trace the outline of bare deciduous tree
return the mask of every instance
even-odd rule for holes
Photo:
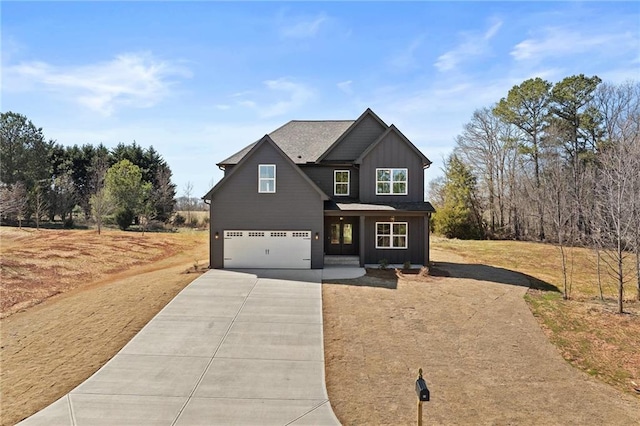
[[[184,191],[184,196],[186,199],[185,207],[187,212],[187,223],[191,225],[191,212],[193,209],[192,201],[193,189],[193,184],[190,180],[185,184]]]
[[[97,158],[93,165],[93,169],[91,179],[93,187],[96,189],[96,192],[90,196],[90,206],[92,216],[96,223],[98,234],[101,234],[102,225],[105,217],[112,213],[115,210],[116,204],[115,200],[105,185],[105,178],[108,168],[108,163],[106,158]]]
[[[25,217],[28,199],[25,185],[21,182],[18,182],[12,185],[2,185],[0,188],[0,214],[3,218],[16,219],[20,228]]]
[[[633,199],[638,196],[632,193],[637,186],[636,182],[638,178],[637,159],[635,152],[635,140],[627,138],[622,138],[602,152],[600,156],[601,167],[596,196],[598,218],[604,232],[601,233],[604,260],[608,267],[608,271],[616,280],[618,291],[618,312],[623,313],[624,286],[630,279],[630,272],[625,261],[634,249],[630,239],[634,226],[637,222],[633,214]]]
[[[563,278],[563,298],[566,300],[571,297],[571,279],[568,275],[568,268],[567,245],[571,244],[572,238],[571,234],[573,229],[571,225],[574,214],[568,192],[568,177],[563,163],[559,155],[547,153],[547,159],[542,177],[542,181],[545,191],[546,198],[544,204],[547,213],[547,217],[551,219],[555,235],[555,242],[560,252]]]
[[[44,190],[39,182],[34,188],[32,192],[32,207],[35,221],[36,225],[36,229],[39,229],[41,218],[45,216],[49,208],[49,204]]]
[[[498,230],[503,234],[506,220],[505,205],[508,174],[507,170],[510,151],[514,151],[516,146],[512,127],[505,123],[496,116],[491,109],[485,108],[475,111],[470,122],[465,125],[463,133],[456,138],[456,150],[464,161],[470,166],[472,171],[479,179],[479,190],[485,199],[483,204],[488,211],[488,221],[491,234],[495,235]]]
[[[90,203],[92,215],[96,223],[98,235],[101,233],[102,225],[105,217],[114,211],[116,204],[112,196],[106,187],[101,187],[96,194],[91,195],[90,199]]]

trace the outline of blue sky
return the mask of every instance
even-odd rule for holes
[[[1,2],[2,79],[1,110],[23,113],[49,137],[64,145],[103,143],[109,147],[134,141],[145,147],[153,145],[169,163],[181,196],[188,181],[193,184],[195,194],[201,196],[223,175],[214,164],[292,119],[355,119],[369,106],[388,124],[393,123],[435,163],[425,174],[427,181],[441,175],[442,159],[451,151],[456,137],[475,109],[493,105],[514,85],[536,76],[555,82],[574,74],[598,75],[607,82],[619,83],[640,78],[640,3],[622,2],[299,2],[200,2]]]

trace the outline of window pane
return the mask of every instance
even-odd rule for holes
[[[334,223],[336,224],[331,224],[331,244],[339,244],[340,242],[339,237],[340,239],[340,224],[338,223]]]
[[[343,183],[338,183],[336,184],[335,193],[337,195],[348,195],[348,185]]]
[[[386,223],[380,223],[378,224],[377,225],[377,234],[382,235],[390,235],[391,233],[391,229],[390,224]]]
[[[399,183],[397,182],[393,184],[393,193],[396,194],[402,194],[406,193],[406,183],[403,182]]]
[[[393,172],[393,180],[396,181],[402,181],[406,182],[406,171],[403,169],[394,169]]]
[[[343,226],[343,243],[346,244],[352,244],[352,224],[348,224],[346,222]]]
[[[260,178],[274,178],[275,176],[275,166],[273,165],[260,165],[259,168]]]
[[[402,236],[394,236],[393,239],[393,246],[396,247],[406,247],[406,237]]]
[[[380,181],[390,181],[390,170],[388,169],[382,169],[377,171],[377,180]]]
[[[377,186],[377,193],[380,194],[389,194],[390,192],[390,184],[388,183],[383,183],[378,183]]]
[[[348,180],[349,173],[345,171],[343,172],[336,172],[335,178],[336,182],[344,183],[348,183],[349,178]]]
[[[393,233],[397,235],[406,235],[407,233],[407,225],[403,223],[398,223],[393,225]]]
[[[260,182],[260,192],[275,192],[275,180],[273,179],[261,179]]]
[[[390,237],[386,236],[378,236],[377,239],[377,246],[380,247],[390,247]]]

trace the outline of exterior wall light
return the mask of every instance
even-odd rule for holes
[[[214,237],[216,240],[219,239],[219,232],[216,231]]]
[[[316,232],[315,235],[315,240],[319,240],[319,232]]]

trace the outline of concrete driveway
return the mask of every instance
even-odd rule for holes
[[[248,424],[275,425],[339,425],[329,403],[325,386],[322,313],[321,270],[289,271],[233,271],[211,270],[192,282],[153,319],[110,361],[86,381],[61,399],[20,423],[24,425],[216,425]]]

